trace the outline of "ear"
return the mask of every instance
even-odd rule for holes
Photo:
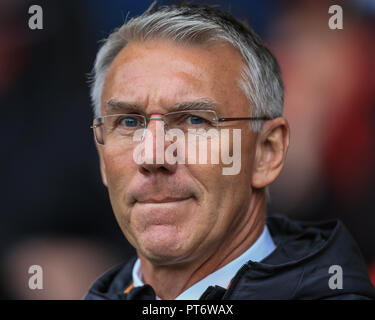
[[[252,188],[263,188],[271,184],[279,175],[284,165],[288,148],[289,147],[290,131],[288,123],[286,119],[282,117],[277,118],[272,120],[266,121],[263,125],[258,137],[256,145],[256,151],[252,179]]]
[[[107,188],[108,186],[107,181],[106,170],[105,163],[103,155],[103,146],[99,145],[96,142],[96,145],[99,157],[100,165],[100,169],[103,183]]]

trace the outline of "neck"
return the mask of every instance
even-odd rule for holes
[[[261,234],[264,228],[265,222],[266,201],[263,192],[253,192],[250,207],[242,220],[231,231],[227,238],[211,253],[189,263],[183,264],[162,266],[153,264],[137,252],[140,259],[143,278],[143,282],[152,286],[157,296],[164,300],[174,299],[180,294],[191,286],[235,259],[251,247]]]

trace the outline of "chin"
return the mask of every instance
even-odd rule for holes
[[[142,254],[145,258],[153,264],[156,265],[166,265],[175,264],[184,260],[184,256],[185,256],[183,253],[169,250],[161,251],[157,251],[153,249],[152,250],[146,249]]]
[[[182,259],[187,255],[188,248],[187,247],[186,239],[179,238],[176,232],[169,232],[170,227],[158,226],[160,228],[153,228],[156,229],[161,229],[156,232],[154,230],[150,231],[143,235],[139,244],[139,249],[142,255],[150,261],[157,264],[166,264],[174,262],[174,263]]]

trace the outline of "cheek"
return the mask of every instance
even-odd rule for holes
[[[250,138],[251,133],[244,129],[241,135],[234,136],[231,129],[225,140],[221,137],[218,143],[206,144],[207,164],[203,164],[199,159],[199,155],[198,145],[196,148],[196,155],[197,164],[188,164],[188,156],[185,160],[189,171],[200,184],[203,185],[206,192],[206,197],[211,201],[216,201],[217,206],[221,201],[231,197],[233,202],[236,197],[244,193],[249,194],[251,183],[251,179],[255,154],[255,140]],[[212,158],[215,158],[219,164],[213,164]]]
[[[241,144],[240,143],[241,158],[237,160],[241,163],[241,169],[237,174],[231,175],[223,175],[223,168],[233,166],[233,163],[223,165],[222,163],[217,165],[205,164],[188,165],[189,171],[199,183],[203,186],[204,191],[204,199],[202,202],[202,208],[206,213],[208,222],[211,227],[215,226],[215,230],[211,230],[209,234],[214,235],[225,233],[228,228],[233,222],[239,213],[242,212],[247,205],[251,194],[251,181],[252,169],[255,154],[254,147],[254,141],[249,141],[248,137],[242,135]],[[233,136],[229,135],[229,155],[234,157],[233,150]],[[208,147],[208,153],[212,150]]]
[[[137,167],[133,159],[133,155],[131,150],[127,148],[111,147],[106,147],[103,153],[103,158],[105,165],[105,171],[107,176],[108,184],[108,188],[110,192],[124,191],[127,185],[127,181],[130,182],[130,176],[136,172]]]
[[[137,167],[132,158],[132,153],[125,149],[106,147],[103,153],[103,160],[105,164],[105,171],[107,179],[107,185],[111,204],[116,218],[122,230],[127,233],[125,229],[129,224],[129,210],[125,204],[125,195],[133,175],[137,172]]]

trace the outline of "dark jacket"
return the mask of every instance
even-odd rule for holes
[[[337,220],[315,223],[307,223],[294,221],[280,216],[272,216],[267,218],[267,225],[277,248],[261,262],[249,261],[243,265],[232,280],[228,290],[217,286],[208,288],[201,296],[201,300],[233,299],[237,300],[252,299],[375,299],[375,290],[371,283],[360,251],[350,234],[341,222]],[[121,299],[125,300],[136,299],[155,299],[154,290],[148,285],[131,289],[132,279],[132,270],[136,257],[129,261],[110,270],[95,282],[84,299]],[[342,283],[340,279],[340,270],[342,270]],[[330,270],[331,265],[340,267],[334,267]]]

